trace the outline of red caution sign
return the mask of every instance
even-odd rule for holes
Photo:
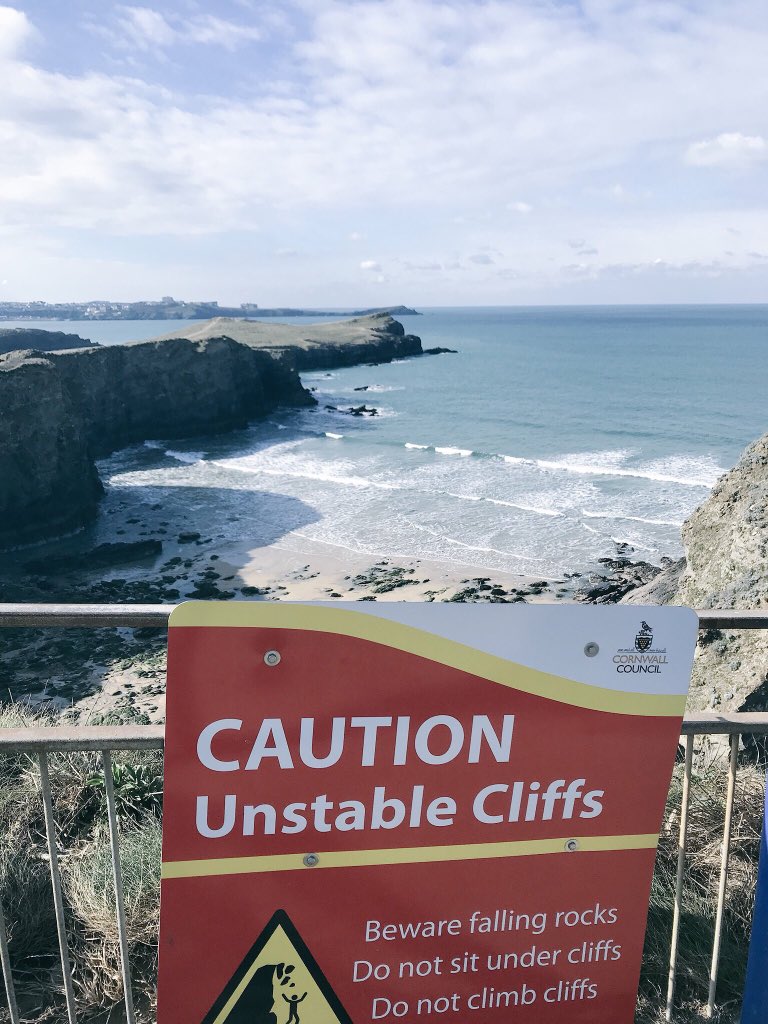
[[[173,611],[169,639],[158,1024],[356,1024],[450,1020],[468,1024],[503,1024],[511,1018],[538,1024],[631,1024],[634,1010],[655,850],[686,696],[697,626],[694,612],[678,608],[402,604],[306,605],[262,602],[231,604],[188,603]]]

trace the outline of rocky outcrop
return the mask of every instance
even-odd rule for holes
[[[756,609],[768,606],[768,435],[763,436],[746,450],[737,465],[720,479],[709,498],[687,519],[682,532],[687,558],[667,568],[648,585],[625,597],[625,603],[658,603],[684,605],[701,609]],[[700,635],[689,706],[697,710],[768,710],[768,638],[764,631],[709,631]]]
[[[686,561],[684,557],[676,561],[667,559],[665,567],[648,581],[642,582],[633,589],[622,599],[620,603],[637,604],[671,604],[680,586],[680,579],[686,568]]]
[[[180,338],[201,339],[224,335],[250,347],[269,353],[275,359],[297,371],[325,369],[369,363],[385,363],[395,359],[423,354],[420,338],[406,333],[402,325],[385,312],[337,322],[303,325],[267,324],[256,321],[218,317],[160,337],[156,340]]]
[[[46,352],[93,347],[97,347],[95,343],[76,334],[50,331],[37,328],[0,328],[0,354],[4,354],[14,351],[32,349]]]
[[[385,313],[351,320],[300,327],[217,318],[150,341],[56,352],[16,351],[0,356],[0,547],[67,532],[85,524],[95,513],[102,488],[93,460],[124,446],[151,438],[176,438],[215,433],[241,427],[281,405],[314,405],[314,399],[302,386],[297,371],[368,362],[381,362],[421,353],[421,342]]]
[[[126,445],[154,437],[174,438],[237,428],[283,404],[306,405],[314,402],[290,368],[268,355],[224,337],[195,341],[180,339],[163,342],[148,342],[56,353],[18,352],[0,357],[0,544],[6,545],[74,530],[93,516],[102,490],[93,459]]]
[[[54,535],[64,533],[81,525],[95,514],[102,488],[88,443],[88,427],[79,412],[76,402],[51,357],[33,353],[15,353],[10,356],[0,356],[0,544],[30,540],[45,534]]]
[[[618,553],[616,558],[601,558],[597,560],[603,568],[603,573],[592,573],[582,580],[579,587],[574,592],[574,599],[585,603],[596,604],[616,604],[626,595],[645,585],[650,585],[661,572],[660,568],[642,560],[633,561],[625,554]]]
[[[279,405],[314,405],[295,373],[271,359],[267,353],[254,351],[224,336],[197,341],[178,339],[168,342],[145,342],[116,345],[82,353],[53,356],[83,415],[92,452],[100,456],[123,446],[153,437],[176,438],[223,431],[245,426],[249,420],[263,416]]]

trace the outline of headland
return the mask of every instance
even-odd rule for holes
[[[102,489],[94,460],[122,447],[155,437],[178,438],[237,429],[279,407],[315,404],[299,380],[299,370],[365,362],[385,362],[398,357],[421,354],[421,342],[385,313],[308,329],[276,324],[265,325],[219,317],[166,337],[106,347],[70,348],[54,351],[12,351],[0,356],[0,546],[9,546],[76,530],[94,517]]]

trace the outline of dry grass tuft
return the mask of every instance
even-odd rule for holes
[[[49,771],[55,807],[58,845],[66,905],[66,924],[80,1019],[89,1020],[102,1008],[113,1007],[123,999],[109,840],[103,812],[104,792],[100,755],[90,753],[64,753],[49,756]],[[17,994],[24,1021],[66,1021],[37,757],[19,754],[0,756],[0,894],[8,928]],[[160,806],[155,796],[161,765],[161,752],[151,751],[115,755],[115,767],[121,778],[130,780],[130,792],[115,791],[121,818],[121,856],[131,964],[138,1001],[148,1012],[138,1019],[150,1020],[156,980],[160,853]],[[43,727],[61,723],[61,716],[16,705],[0,709],[0,727]],[[4,1000],[0,999],[0,1023],[7,1019]],[[143,813],[136,815],[145,794],[149,796]]]
[[[108,1006],[120,1001],[123,996],[115,906],[115,896],[108,833],[100,828],[78,856],[68,859],[63,870],[65,894],[74,916],[73,957],[78,966],[76,976],[79,1000],[86,1006]],[[152,996],[156,982],[159,906],[161,831],[159,819],[149,816],[145,822],[128,827],[121,836],[121,859],[127,930],[129,938],[129,958],[134,986],[139,991]]]
[[[728,758],[704,740],[696,755],[692,777],[686,865],[675,1002],[675,1020],[685,1024],[703,1021],[708,991],[720,866],[728,766]],[[741,762],[737,775],[729,868],[717,993],[718,1014],[715,1019],[727,1024],[737,1020],[745,972],[762,827],[765,775],[765,768]],[[683,766],[675,766],[655,867],[641,980],[638,1024],[654,1024],[662,1020],[666,997],[673,906],[676,880]]]

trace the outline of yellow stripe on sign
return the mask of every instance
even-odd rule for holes
[[[586,709],[619,714],[660,717],[683,717],[686,694],[643,694],[620,691],[579,682],[521,665],[450,639],[410,626],[371,615],[344,609],[272,602],[187,602],[175,607],[168,622],[171,628],[206,627],[251,627],[306,630],[361,639],[418,656],[523,692]]]
[[[163,862],[161,874],[163,879],[203,877],[316,869],[380,866],[415,863],[432,863],[465,860],[477,860],[577,852],[593,852],[654,849],[659,841],[656,833],[618,836],[563,837],[548,839],[461,845],[331,852],[319,853],[316,868],[309,869],[305,866],[302,854],[274,855],[233,858],[218,858],[183,861]],[[573,843],[577,844],[575,850],[569,849]]]

